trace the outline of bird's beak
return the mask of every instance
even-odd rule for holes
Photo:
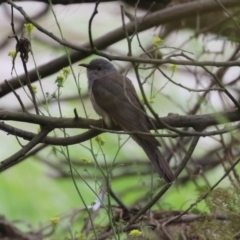
[[[87,64],[82,63],[82,64],[77,65],[80,66],[84,67],[88,69],[90,66],[91,65]]]

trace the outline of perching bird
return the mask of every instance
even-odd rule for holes
[[[97,113],[101,116],[108,127],[111,127],[112,122],[121,127],[124,131],[131,132],[141,132],[150,133],[149,127],[151,126],[149,118],[146,114],[144,108],[139,99],[132,83],[127,77],[120,75],[112,64],[108,61],[104,59],[94,59],[88,64],[80,64],[79,66],[87,67],[88,86],[88,90],[93,107]],[[156,170],[162,178],[163,177],[167,182],[172,182],[176,179],[167,162],[158,149],[159,143],[154,136],[138,134],[131,134],[131,136],[142,148],[151,161]]]

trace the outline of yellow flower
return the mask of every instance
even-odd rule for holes
[[[16,52],[17,51],[9,51],[8,54],[8,56],[12,57],[10,58],[15,58]]]
[[[91,160],[86,158],[81,158],[80,160],[85,164],[90,164],[91,162]]]
[[[26,33],[30,34],[35,27],[33,24],[29,23],[28,24],[24,24],[24,28]]]
[[[65,77],[66,79],[68,77],[71,72],[70,68],[66,67],[62,69],[61,72]]]
[[[41,130],[41,127],[39,126],[38,125],[37,132],[38,134]]]
[[[50,220],[53,225],[57,225],[59,222],[60,218],[58,217],[54,217],[50,219]]]
[[[59,87],[63,87],[63,84],[66,78],[65,77],[63,73],[60,73],[57,77],[56,81],[54,82],[57,83],[58,88]]]
[[[170,64],[168,67],[168,69],[172,71],[173,73],[178,70],[178,66],[174,64]]]
[[[153,45],[155,48],[159,48],[160,46],[163,42],[163,41],[160,37],[156,36],[153,38]]]
[[[33,91],[34,94],[38,93],[37,92],[37,86],[35,85],[31,85],[31,87]]]
[[[66,68],[68,67],[61,69],[59,73],[55,82],[56,82],[58,87],[63,87],[63,84],[64,82],[67,78],[71,72],[70,68]]]
[[[134,229],[130,231],[129,236],[137,237],[141,235],[143,233],[137,229]]]
[[[76,240],[87,240],[87,238],[84,234],[80,233],[77,233],[76,236]]]
[[[153,104],[154,102],[153,98],[149,98],[151,99],[147,99],[147,100],[149,104]],[[145,104],[145,102],[143,98],[140,99],[140,100],[142,104]]]
[[[104,145],[105,141],[101,136],[98,136],[93,139],[101,146]]]

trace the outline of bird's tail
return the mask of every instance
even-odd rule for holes
[[[167,182],[173,182],[175,179],[175,177],[168,163],[161,153],[157,146],[154,144],[141,138],[136,139],[137,142],[143,149],[158,173],[159,173],[160,177],[164,178]]]

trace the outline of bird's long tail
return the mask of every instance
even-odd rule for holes
[[[142,147],[148,157],[158,173],[159,173],[160,177],[164,178],[167,182],[173,182],[175,179],[175,177],[168,163],[165,159],[156,145],[144,139],[138,137],[137,140],[135,136],[135,138],[136,142]]]

